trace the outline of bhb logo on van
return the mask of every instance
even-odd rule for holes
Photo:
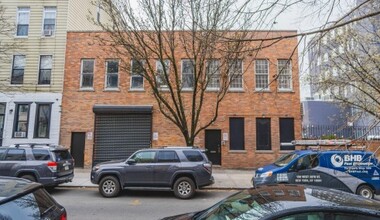
[[[362,155],[341,155],[335,154],[331,156],[331,163],[336,167],[340,167],[344,165],[347,166],[352,166],[354,162],[358,162],[362,161]]]

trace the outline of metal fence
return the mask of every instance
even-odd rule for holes
[[[302,135],[304,139],[332,139],[336,138],[353,139],[379,140],[380,140],[380,125],[372,128],[368,126],[347,126],[341,127],[343,126],[321,125],[303,125],[302,131]]]

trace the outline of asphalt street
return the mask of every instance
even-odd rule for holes
[[[120,219],[127,220],[153,220],[178,214],[201,210],[207,208],[228,196],[236,192],[235,190],[202,190],[198,191],[194,198],[189,200],[182,200],[175,198],[172,192],[142,191],[123,191],[119,197],[113,198],[105,198],[101,196],[96,188],[76,188],[58,187],[50,191],[50,194],[62,205],[66,208],[68,215],[68,219],[74,220],[78,219],[83,220],[93,220],[102,219],[116,220]]]

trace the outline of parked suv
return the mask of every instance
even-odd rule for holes
[[[99,184],[99,192],[105,197],[116,197],[122,189],[164,189],[174,191],[175,196],[182,199],[189,199],[195,194],[195,190],[201,187],[213,184],[214,180],[212,174],[212,166],[206,155],[199,148],[191,147],[166,147],[164,148],[139,150],[133,154],[126,160],[113,161],[101,163],[93,167],[91,174],[91,182],[95,184]]]
[[[56,202],[49,193],[45,190],[41,184],[28,181],[29,180],[11,177],[0,177],[0,219],[24,219],[22,220],[32,219],[67,220],[66,209]]]
[[[8,147],[0,147],[0,176],[6,176],[19,177],[41,183],[46,186],[55,186],[59,184],[72,181],[74,174],[74,161],[71,155],[67,149],[61,146],[56,146],[45,144],[16,144]]]

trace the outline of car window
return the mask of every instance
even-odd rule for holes
[[[133,155],[131,159],[133,159],[137,162],[135,163],[153,163],[155,159],[156,152],[154,151],[142,151],[144,152],[139,152]]]
[[[53,151],[55,155],[56,159],[56,161],[67,160],[73,159],[72,158],[72,157],[70,153],[66,150],[61,150],[59,151]]]
[[[0,160],[4,160],[5,154],[6,149],[0,149]]]
[[[24,149],[9,149],[7,154],[5,158],[5,160],[21,161],[26,160],[25,151]]]
[[[377,220],[380,218],[376,217],[370,216],[358,214],[348,213],[341,213],[335,214],[334,212],[334,217],[329,219],[338,220],[358,220],[362,219],[369,220]]]
[[[299,159],[295,165],[296,165],[297,170],[300,170],[311,169],[319,165],[319,160],[317,155],[307,155]]]
[[[32,152],[34,156],[35,160],[50,160],[51,158],[50,159],[50,154],[48,150],[44,149],[32,149]]]
[[[296,153],[289,153],[291,154],[287,154],[282,156],[277,160],[273,163],[276,165],[280,167],[283,167],[289,164],[292,160],[298,156]]]
[[[177,153],[174,151],[161,151],[158,153],[157,162],[162,162],[160,163],[167,162],[179,162],[179,159]]]
[[[56,211],[53,207],[55,206],[55,203],[45,190],[41,189],[35,191],[24,196],[11,201],[4,204],[0,205],[0,219],[43,219],[49,215],[49,212]]]
[[[194,150],[193,151],[189,150],[186,150],[182,152],[184,153],[184,154],[189,161],[194,162],[199,162],[204,160],[203,156],[202,156],[201,152]]]

